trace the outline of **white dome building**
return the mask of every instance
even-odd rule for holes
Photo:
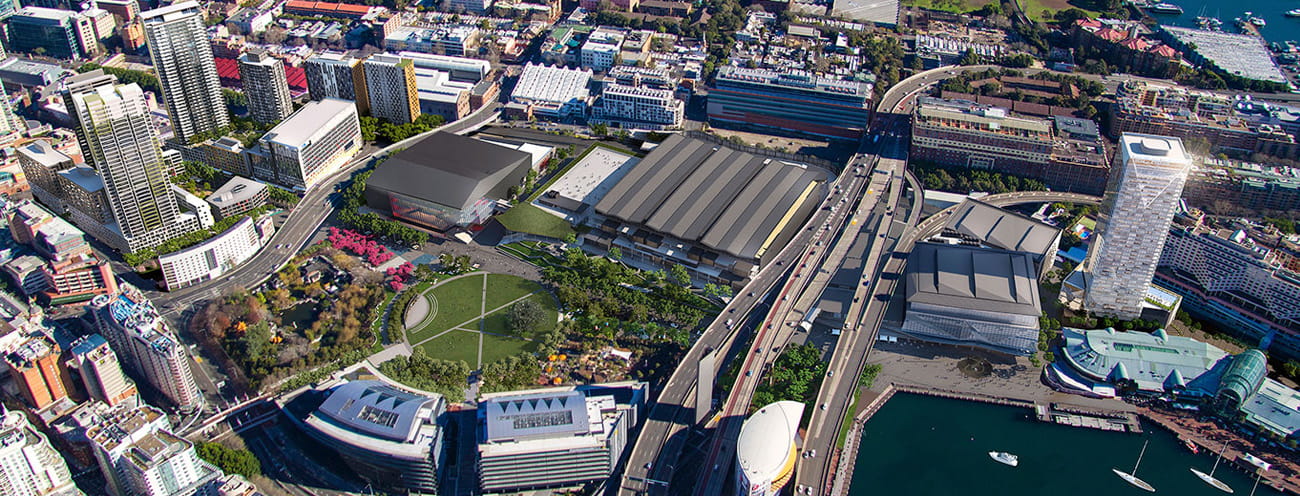
[[[737,460],[736,471],[738,494],[744,496],[763,496],[776,495],[792,478],[799,448],[798,430],[805,404],[792,401],[780,401],[763,407],[749,417],[743,425],[737,444]]]

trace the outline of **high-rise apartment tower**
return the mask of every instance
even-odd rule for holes
[[[1162,136],[1127,133],[1121,136],[1115,164],[1102,209],[1102,218],[1093,237],[1091,249],[1084,266],[1087,282],[1084,309],[1097,315],[1128,319],[1138,319],[1155,271],[1192,162],[1180,139]]]
[[[270,124],[283,120],[294,111],[283,63],[280,59],[273,57],[264,50],[257,49],[249,51],[239,57],[238,64],[244,93],[247,97],[250,116],[259,123]]]
[[[200,5],[192,0],[170,5],[141,13],[147,44],[160,84],[176,137],[185,143],[197,135],[218,130],[230,123]]]
[[[179,211],[163,159],[158,132],[154,125],[141,88],[135,83],[127,85],[102,85],[83,92],[72,94],[69,109],[78,123],[79,140],[87,145],[81,150],[86,159],[98,172],[103,181],[110,209],[130,251],[154,247],[178,233],[176,218]]]

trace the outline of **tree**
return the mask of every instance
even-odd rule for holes
[[[621,250],[617,246],[613,246],[608,250],[608,254],[609,258],[616,260],[621,260],[623,256]]]
[[[1054,14],[1054,18],[1062,29],[1069,29],[1069,26],[1073,25],[1077,20],[1090,18],[1089,17],[1088,13],[1078,8],[1071,8],[1059,11]]]
[[[673,282],[680,286],[687,287],[691,285],[691,278],[689,273],[683,265],[674,265],[670,270],[670,276]]]
[[[973,48],[968,48],[968,49],[959,61],[958,63],[963,66],[978,65],[980,62],[980,56],[975,52]]]
[[[608,134],[608,125],[601,123],[596,123],[589,126],[592,133],[597,136],[603,137]]]
[[[260,462],[252,452],[247,450],[232,450],[218,443],[202,442],[196,446],[196,456],[216,466],[228,474],[239,474],[249,479],[262,474]]]
[[[362,116],[360,119],[360,127],[363,139],[366,141],[375,141],[377,138],[377,134],[379,126],[379,119],[372,116]]]
[[[517,332],[531,332],[539,330],[545,318],[545,312],[539,303],[531,300],[524,300],[511,306],[507,313],[507,319],[511,329]]]
[[[576,233],[570,232],[565,235],[564,242],[570,245],[575,244],[577,240],[576,237]]]

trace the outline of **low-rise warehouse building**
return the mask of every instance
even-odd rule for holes
[[[269,197],[269,189],[265,184],[238,176],[234,176],[205,199],[206,201],[216,213],[218,218],[225,218],[241,214],[263,206]]]
[[[496,201],[507,197],[511,187],[521,185],[533,161],[530,154],[479,140],[443,132],[438,132],[412,145],[389,159],[370,176],[366,186],[366,201],[371,208],[391,214],[394,218],[439,231],[481,223],[491,215]]]
[[[825,184],[832,177],[828,171],[796,161],[735,150],[719,142],[673,134],[635,165],[600,199],[586,221],[593,229],[585,235],[585,245],[602,251],[617,246],[628,263],[659,267],[681,265],[691,272],[697,283],[725,284],[738,289],[785,246],[826,196]]]
[[[1041,311],[1037,275],[1030,253],[945,244],[919,243],[913,248],[906,265],[906,315],[901,331],[919,339],[957,345],[978,347],[1015,355],[1028,355],[1036,352]]]
[[[957,236],[963,243],[987,246],[999,249],[1029,253],[1033,259],[1040,281],[1052,270],[1061,235],[1060,229],[1032,218],[973,199],[966,199],[949,218],[944,227],[944,235]]]

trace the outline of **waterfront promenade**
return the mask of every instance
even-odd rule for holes
[[[1156,404],[1139,407],[1139,413],[1145,418],[1165,428],[1185,440],[1190,440],[1202,449],[1212,453],[1222,449],[1225,441],[1230,443],[1223,455],[1224,461],[1231,463],[1249,473],[1255,474],[1257,468],[1239,460],[1243,454],[1249,453],[1272,464],[1272,470],[1262,473],[1261,483],[1290,494],[1300,494],[1300,473],[1296,469],[1296,454],[1281,449],[1228,430],[1213,422],[1198,419],[1196,412],[1170,409]]]
[[[890,383],[1016,400],[1030,404],[1058,404],[1074,406],[1084,410],[1096,410],[1134,412],[1137,408],[1124,402],[1086,397],[1054,391],[1041,381],[1042,366],[1036,367],[1025,357],[1014,358],[976,349],[956,348],[900,339],[897,343],[878,342],[867,362],[881,365],[882,369],[876,380],[874,390],[881,391]],[[971,377],[957,369],[958,361],[968,357],[984,357],[992,366],[991,374],[981,377]],[[859,401],[859,409],[864,408],[866,401]]]

